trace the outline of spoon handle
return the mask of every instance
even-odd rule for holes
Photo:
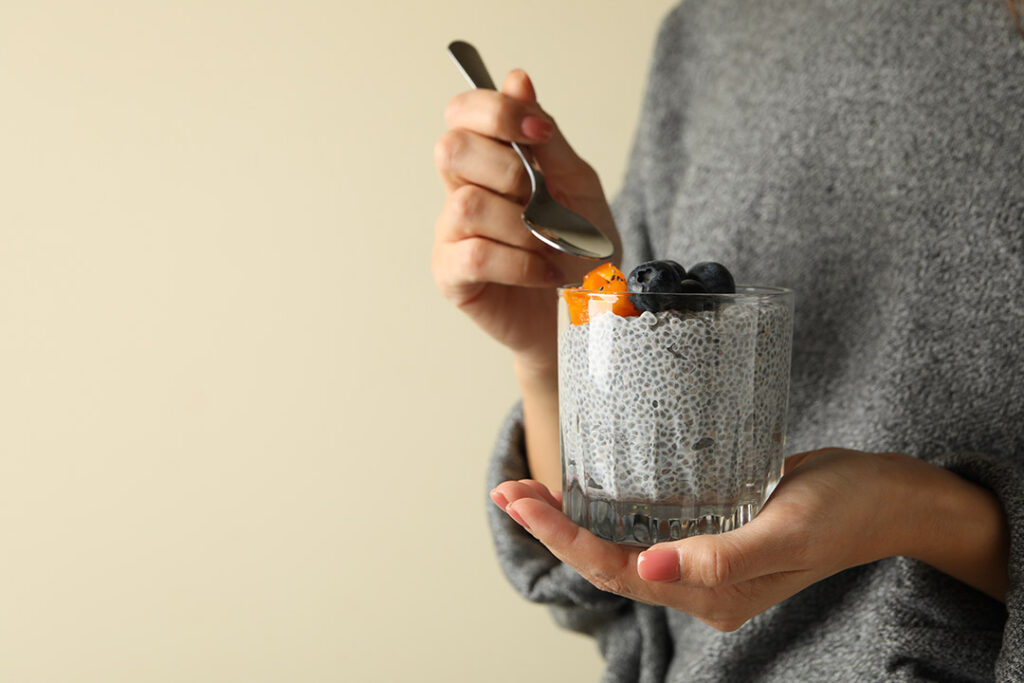
[[[464,41],[454,41],[447,46],[449,53],[462,73],[472,86],[479,89],[497,90],[497,89],[476,48]]]
[[[454,41],[448,45],[448,52],[459,69],[464,76],[474,88],[483,89],[497,90],[496,86],[475,47],[464,41]],[[537,191],[538,182],[536,176],[537,171],[533,167],[529,159],[519,145],[515,142],[509,142],[512,148],[524,166],[530,179],[532,191]]]

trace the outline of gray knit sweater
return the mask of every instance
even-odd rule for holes
[[[687,0],[667,17],[659,35],[645,105],[624,191],[614,206],[626,247],[624,267],[652,258],[673,258],[685,264],[711,259],[730,265],[738,280],[791,287],[797,295],[789,437],[790,453],[828,446],[908,453],[943,466],[996,492],[1011,526],[1010,590],[1006,606],[919,562],[897,557],[843,571],[768,610],[734,633],[720,633],[681,612],[634,602],[594,588],[489,503],[490,520],[501,564],[513,585],[528,599],[549,604],[560,625],[593,634],[607,662],[606,681],[751,681],[1024,680],[1024,40],[1011,31],[1003,0],[757,0]],[[488,486],[527,475],[518,410],[503,428],[490,468]]]

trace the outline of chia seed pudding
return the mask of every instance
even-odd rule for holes
[[[605,540],[641,546],[703,533],[720,533],[739,526],[755,516],[780,479],[784,456],[792,332],[792,294],[786,290],[740,286],[735,294],[689,296],[682,308],[624,317],[608,311],[593,316],[584,324],[564,324],[559,340],[559,398],[565,514]]]

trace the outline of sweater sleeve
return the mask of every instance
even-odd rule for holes
[[[996,676],[999,681],[1024,681],[1024,463],[977,453],[959,452],[938,457],[932,462],[956,474],[993,492],[1003,507],[1010,531],[1009,570],[1009,587],[1006,599],[1006,620],[1003,632],[1002,648],[996,662]]]

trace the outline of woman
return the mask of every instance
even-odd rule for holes
[[[505,425],[491,465],[492,526],[500,559],[512,583],[529,599],[550,604],[561,625],[595,635],[608,664],[607,680],[1024,680],[1024,291],[1024,40],[1012,33],[1001,4],[942,0],[920,3],[687,0],[667,17],[660,33],[643,114],[624,191],[610,211],[594,171],[571,149],[520,70],[510,73],[500,93],[472,91],[453,98],[435,159],[449,194],[437,224],[433,269],[440,292],[512,351],[523,402]],[[548,251],[520,227],[519,215],[529,187],[505,140],[529,144],[555,195],[617,239],[616,260],[627,269],[652,258],[724,262],[744,281],[786,286],[797,292],[790,422],[791,456],[782,482],[756,520],[730,533],[660,544],[643,553],[599,540],[560,514],[554,284],[577,281],[591,265]]]

